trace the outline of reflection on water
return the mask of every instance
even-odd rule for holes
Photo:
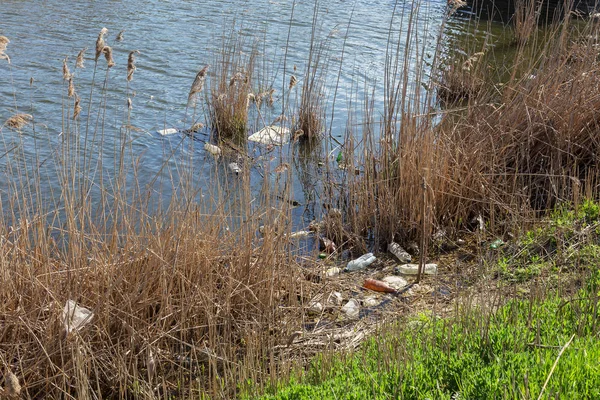
[[[137,0],[123,1],[80,1],[76,2],[7,0],[2,2],[2,24],[0,32],[11,40],[8,51],[13,64],[0,64],[0,121],[4,121],[16,111],[35,115],[35,124],[20,134],[3,127],[0,165],[8,178],[0,184],[3,207],[8,210],[10,196],[20,185],[31,189],[31,198],[46,205],[47,209],[63,207],[65,200],[57,189],[64,176],[65,141],[69,141],[71,159],[86,148],[84,159],[76,161],[82,168],[76,180],[91,197],[103,198],[109,187],[116,187],[115,172],[127,167],[126,188],[160,198],[151,201],[155,208],[166,207],[171,197],[182,190],[182,177],[198,188],[192,198],[206,198],[219,191],[221,197],[237,198],[230,192],[239,190],[242,179],[227,168],[228,163],[241,161],[257,200],[266,187],[280,198],[288,197],[301,204],[291,211],[297,225],[304,225],[319,213],[322,168],[333,145],[324,139],[323,147],[292,144],[274,149],[252,144],[240,154],[234,150],[218,160],[206,153],[202,145],[211,137],[207,129],[192,137],[180,134],[161,137],[156,130],[173,127],[184,130],[196,121],[206,122],[207,107],[202,102],[194,111],[186,109],[188,91],[198,69],[215,61],[225,39],[240,35],[249,44],[257,44],[259,52],[257,91],[270,87],[276,88],[274,107],[261,109],[262,115],[251,110],[250,131],[259,129],[284,111],[282,92],[293,73],[301,80],[309,57],[315,2],[262,0],[247,2]],[[411,33],[424,49],[425,59],[433,55],[446,0],[425,1],[417,5],[383,0],[371,2],[335,0],[317,3],[318,10],[314,41],[322,45],[320,57],[324,67],[325,112],[332,136],[342,142],[351,102],[364,98],[364,90],[373,90],[374,110],[383,110],[383,79],[387,44],[391,29],[396,41],[407,36],[411,7],[419,6]],[[83,107],[78,126],[70,119],[74,100],[67,97],[67,85],[62,76],[62,60],[68,56],[73,79]],[[94,44],[101,27],[109,28],[105,43],[113,48],[116,66],[107,71],[103,58],[94,69]],[[136,74],[131,82],[126,81],[127,54],[138,49]],[[74,57],[87,46],[85,69],[74,69]],[[292,110],[299,100],[299,90],[288,98]],[[273,172],[285,162],[293,173]],[[231,211],[244,209],[240,205],[230,204]],[[115,40],[119,31],[123,31],[123,41]],[[132,110],[127,109],[127,97],[132,99]],[[375,82],[375,89],[366,86],[366,82]],[[417,73],[411,70],[410,83]],[[216,79],[210,71],[208,79]]]

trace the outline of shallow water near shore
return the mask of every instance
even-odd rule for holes
[[[90,140],[89,156],[95,173],[83,179],[108,182],[117,174],[120,150],[124,141],[128,148],[125,164],[137,164],[127,171],[129,187],[136,186],[156,197],[155,207],[165,206],[181,187],[183,174],[198,188],[197,199],[212,197],[216,187],[225,194],[240,190],[241,177],[231,173],[227,166],[231,162],[240,162],[254,192],[257,196],[267,180],[275,198],[297,206],[292,211],[294,229],[301,229],[319,214],[325,199],[321,190],[322,179],[334,179],[346,172],[335,168],[324,175],[326,168],[340,153],[349,118],[367,94],[371,93],[375,113],[380,114],[384,108],[383,79],[390,31],[402,43],[409,29],[423,49],[421,64],[408,68],[411,76],[430,61],[435,51],[447,2],[438,0],[417,3],[371,2],[281,2],[261,0],[257,2],[171,2],[145,0],[141,1],[77,2],[65,7],[62,2],[3,1],[3,22],[0,32],[11,40],[8,50],[12,63],[3,65],[0,83],[0,120],[4,121],[15,112],[33,114],[36,123],[19,134],[4,127],[1,164],[11,178],[1,186],[5,210],[16,184],[25,172],[43,168],[43,173],[24,186],[39,180],[40,193],[35,193],[33,203],[40,202],[47,208],[60,208],[63,200],[56,194],[60,165],[59,148],[65,138],[62,132],[72,128],[69,121],[72,103],[66,96],[66,84],[61,77],[62,60],[67,57],[82,104],[87,105],[94,72],[94,43],[101,28],[107,27],[106,44],[112,46],[116,65],[107,72],[103,56],[98,62],[90,111],[85,106],[80,121],[88,119],[97,136]],[[323,43],[325,112],[324,141],[312,148],[302,148],[295,142],[270,150],[261,145],[248,144],[248,158],[225,157],[216,162],[204,149],[204,143],[211,140],[211,132],[206,128],[190,137],[180,133],[163,137],[156,131],[167,128],[187,129],[195,122],[208,123],[207,108],[201,101],[196,110],[186,108],[188,90],[197,71],[205,65],[213,63],[222,49],[224,37],[240,36],[248,45],[255,44],[259,54],[257,90],[270,87],[276,89],[274,105],[260,116],[250,110],[249,135],[282,113],[282,93],[293,73],[301,79],[308,62],[314,14],[317,20],[313,43]],[[134,80],[128,85],[126,79],[127,53],[139,49]],[[74,69],[74,61],[78,52],[87,46],[85,69]],[[457,20],[447,28],[450,34],[459,32],[461,21]],[[100,196],[102,189],[97,181],[91,187],[91,196]],[[411,83],[417,80],[410,76],[408,95],[422,89]],[[274,172],[277,166],[290,165],[291,173]],[[409,25],[410,9],[417,9],[414,21]],[[24,168],[18,173],[8,165],[16,163]],[[301,81],[290,99],[299,98]],[[128,117],[127,96],[132,99],[132,111]],[[229,204],[231,214],[241,214],[234,204]],[[12,153],[16,147],[24,149],[18,157]],[[119,31],[123,31],[123,41],[115,40]],[[208,81],[217,78],[209,71]]]

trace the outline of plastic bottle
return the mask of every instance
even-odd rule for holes
[[[376,260],[376,257],[371,253],[367,253],[356,259],[348,262],[347,267],[343,270],[346,272],[350,272],[360,270],[365,268]]]
[[[228,165],[228,166],[231,171],[237,175],[238,175],[241,173],[241,169],[239,165],[237,163],[233,162]]]
[[[388,245],[388,251],[394,255],[401,263],[410,263],[412,260],[412,256],[397,243],[391,241]]]
[[[419,264],[403,264],[405,265],[400,265],[395,268],[394,271],[396,273],[408,275],[418,275]],[[425,264],[424,269],[424,274],[431,275],[435,275],[437,272],[437,264]]]

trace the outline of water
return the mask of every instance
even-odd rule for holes
[[[63,2],[56,0],[40,1],[6,0],[1,4],[0,33],[11,40],[7,52],[13,62],[9,65],[0,59],[0,122],[17,112],[33,114],[37,123],[20,134],[3,126],[0,167],[7,177],[0,185],[0,194],[6,214],[13,194],[25,187],[32,191],[33,201],[47,203],[47,208],[60,208],[64,201],[59,192],[60,150],[67,132],[74,130],[66,114],[72,112],[73,100],[66,97],[66,84],[62,78],[62,60],[67,56],[83,109],[77,131],[80,142],[84,142],[85,122],[90,114],[89,143],[87,175],[79,178],[90,185],[90,195],[100,198],[105,188],[114,185],[115,171],[119,169],[119,153],[124,141],[128,160],[137,159],[136,177],[140,191],[150,193],[167,202],[179,188],[182,171],[188,171],[198,191],[198,198],[211,196],[216,181],[224,191],[236,190],[238,178],[226,170],[229,159],[217,163],[203,148],[204,140],[209,140],[210,132],[206,129],[192,139],[180,134],[164,137],[155,132],[166,127],[187,128],[195,121],[207,122],[205,105],[198,108],[193,119],[191,110],[186,110],[187,95],[196,73],[206,64],[214,64],[224,39],[239,36],[248,44],[256,43],[260,54],[258,68],[261,86],[276,88],[275,105],[262,116],[267,123],[282,112],[281,89],[286,87],[292,74],[300,78],[307,65],[312,33],[316,44],[323,43],[325,112],[327,131],[339,142],[343,141],[348,119],[368,93],[372,91],[376,117],[383,112],[383,82],[386,48],[391,25],[395,41],[408,35],[410,9],[418,8],[412,32],[427,64],[433,56],[446,5],[446,0],[429,0],[418,4],[388,1],[331,1],[319,3],[314,26],[315,4],[312,0],[295,3],[288,1],[179,1],[152,0]],[[295,224],[300,228],[318,214],[323,200],[320,186],[323,168],[340,151],[336,141],[324,140],[324,147],[311,152],[290,144],[269,153],[263,146],[248,145],[248,154],[253,162],[248,172],[256,194],[267,178],[275,185],[292,184],[291,197],[302,205],[293,210]],[[88,104],[94,71],[94,47],[97,35],[103,26],[109,29],[105,41],[113,48],[116,65],[106,73],[106,63],[101,56],[96,73],[91,113]],[[128,87],[126,79],[127,54],[133,50],[139,50],[134,78]],[[291,183],[272,170],[285,161],[292,167]],[[84,69],[74,69],[74,62],[79,50],[88,47]],[[262,128],[260,117],[251,111],[250,132]],[[126,98],[131,97],[133,106],[128,120]],[[133,171],[130,167],[128,187],[134,187]],[[124,29],[124,40],[119,42],[114,39]],[[205,90],[215,78],[210,71]],[[418,68],[411,66],[411,79]],[[408,93],[421,89],[412,85]]]

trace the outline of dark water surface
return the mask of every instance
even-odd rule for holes
[[[16,112],[32,114],[35,118],[34,129],[26,128],[21,134],[3,127],[2,132],[0,170],[7,178],[0,182],[0,193],[5,209],[18,187],[41,188],[40,193],[31,189],[34,201],[47,203],[47,208],[61,207],[62,202],[57,175],[61,165],[60,148],[66,132],[78,132],[81,141],[90,114],[89,141],[88,145],[92,167],[85,172],[95,194],[101,193],[100,186],[113,184],[120,149],[124,139],[131,158],[139,158],[135,175],[131,167],[128,173],[130,181],[167,201],[177,188],[183,166],[190,167],[194,184],[203,189],[203,197],[211,196],[217,181],[229,191],[239,178],[226,169],[229,158],[217,162],[203,149],[203,143],[211,134],[206,129],[193,140],[184,135],[160,136],[156,130],[172,127],[183,129],[193,123],[191,110],[186,113],[187,95],[195,75],[204,65],[214,63],[223,44],[223,38],[242,37],[247,44],[256,44],[260,54],[257,66],[261,86],[276,88],[275,105],[261,116],[267,123],[282,112],[281,93],[293,73],[299,78],[298,91],[290,97],[298,96],[309,55],[315,6],[314,1],[230,1],[140,0],[118,1],[41,1],[5,0],[0,2],[0,34],[11,39],[7,51],[12,63],[0,59],[0,123]],[[335,1],[319,2],[314,43],[323,43],[326,126],[333,137],[342,143],[350,111],[361,106],[365,90],[374,94],[375,120],[383,113],[383,83],[386,47],[391,27],[396,40],[408,34],[410,9],[417,9],[411,30],[425,63],[433,57],[446,5],[446,0],[430,0],[419,3],[384,1]],[[305,157],[292,143],[268,153],[264,146],[248,144],[248,153],[256,163],[248,172],[258,193],[264,179],[279,180],[272,170],[286,160],[292,167],[292,197],[303,205],[293,210],[298,227],[315,216],[322,202],[319,191],[322,166],[336,157],[339,150],[335,141],[325,140],[326,146]],[[96,72],[91,112],[88,105],[94,70],[94,47],[97,35],[103,27],[107,28],[106,44],[112,46],[116,65],[107,72],[105,60],[101,57]],[[67,56],[83,108],[76,130],[66,115],[72,112],[73,100],[66,97],[67,87],[62,78],[62,60]],[[126,79],[127,54],[133,50],[139,50],[134,78],[128,85]],[[88,47],[84,69],[75,69],[74,64],[78,51]],[[249,134],[261,128],[262,121],[251,111]],[[196,109],[197,121],[207,122],[205,104]],[[132,98],[133,109],[128,120],[126,102],[128,96]],[[114,40],[120,30],[125,30],[123,42]],[[209,88],[215,73],[211,69],[205,89]],[[23,179],[28,171],[42,171]],[[408,91],[422,90],[412,83]]]

